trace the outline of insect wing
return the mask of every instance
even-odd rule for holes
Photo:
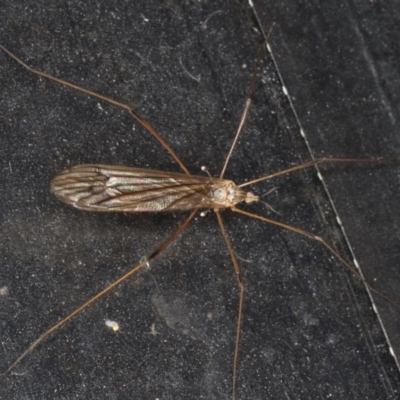
[[[96,165],[79,165],[63,171],[54,177],[51,183],[51,191],[63,202],[81,210],[105,212],[149,212],[183,210],[212,206],[207,201],[210,189],[211,179],[206,177],[195,177],[184,174],[120,166]]]

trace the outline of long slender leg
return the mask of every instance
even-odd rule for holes
[[[328,157],[324,157],[309,161],[281,171],[262,177],[256,179],[242,184],[238,185],[239,187],[243,187],[258,183],[264,181],[293,172],[313,166],[320,164],[329,162],[346,163],[350,163],[354,162],[361,163],[394,162],[399,162],[400,159],[386,159],[382,158],[360,159],[346,158]]]
[[[186,174],[190,175],[189,171],[174,151],[150,123],[138,114],[133,108],[126,104],[117,101],[113,99],[84,88],[62,79],[53,76],[30,67],[2,45],[0,45],[0,49],[2,50],[18,63],[30,72],[63,85],[84,93],[90,96],[98,98],[109,103],[125,109],[135,117],[139,123],[141,123],[161,144],[171,155]]]
[[[222,179],[223,178],[228,164],[239,137],[242,131],[245,121],[246,121],[248,112],[251,105],[254,88],[257,76],[258,67],[262,58],[265,53],[266,45],[274,27],[274,23],[270,29],[268,34],[265,40],[259,49],[255,65],[253,71],[252,76],[248,90],[247,96],[244,109],[242,113],[240,121],[228,154],[226,157],[222,170],[219,177]]]
[[[400,310],[400,305],[396,303],[388,297],[384,295],[368,283],[359,273],[352,264],[343,257],[327,242],[323,238],[305,230],[298,228],[294,226],[277,221],[255,214],[233,207],[232,211],[272,224],[307,237],[320,243],[336,258],[358,278],[373,292],[378,295],[383,299],[391,304]]]
[[[224,224],[221,216],[219,211],[215,210],[216,215],[221,229],[222,234],[228,249],[236,273],[239,289],[239,299],[238,308],[237,323],[235,340],[235,344],[233,364],[232,391],[232,400],[236,399],[235,398],[236,392],[237,372],[237,368],[239,348],[242,319],[244,296],[244,286],[243,282],[240,268],[235,256],[232,246],[226,232]]]
[[[249,111],[253,94],[255,82],[256,82],[258,66],[260,63],[262,57],[265,53],[265,49],[266,41],[261,46],[257,56],[257,60],[254,66],[253,73],[247,94],[246,102],[244,106],[244,109],[240,118],[239,125],[237,129],[230,148],[228,154],[225,159],[224,165],[221,172],[219,176],[222,180],[225,174],[226,168],[227,167],[232,154],[240,135],[242,132],[244,124],[246,121],[247,115]]]
[[[180,235],[194,217],[198,210],[194,210],[190,215],[179,227],[173,234],[142,262],[132,268],[119,278],[98,293],[73,311],[46,331],[33,342],[29,346],[6,370],[3,374],[0,375],[0,382],[28,355],[42,342],[55,331],[75,316],[80,313],[91,304],[109,292],[129,277],[140,270],[165,249]]]

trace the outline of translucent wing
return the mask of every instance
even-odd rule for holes
[[[183,174],[119,166],[97,165],[78,165],[64,171],[55,176],[51,183],[51,190],[61,201],[81,210],[105,212],[115,211],[124,212],[147,212],[182,210],[186,210],[198,208],[217,208],[225,207],[214,195],[234,185],[231,181]]]

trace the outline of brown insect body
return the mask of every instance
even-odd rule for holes
[[[51,182],[51,191],[63,202],[81,210],[104,212],[145,212],[180,211],[204,208],[216,209],[232,207],[243,201],[247,203],[258,201],[260,199],[250,192],[246,192],[230,180],[198,176],[193,176],[181,173],[169,172],[121,166],[101,165],[93,165],[89,164],[75,166],[56,175]]]

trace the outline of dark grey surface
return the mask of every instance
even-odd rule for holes
[[[49,181],[56,172],[78,163],[105,163],[178,170],[171,158],[127,113],[31,75],[0,53],[1,115],[0,155],[1,181],[0,288],[4,288],[0,300],[0,367],[4,370],[39,334],[156,248],[184,219],[185,215],[103,215],[86,213],[67,208],[49,194]],[[22,2],[6,3],[0,10],[1,43],[33,66],[133,105],[161,132],[194,174],[204,164],[217,176],[240,116],[258,47],[262,40],[250,7],[244,2],[106,2],[47,2],[31,4]],[[235,276],[212,212],[205,219],[198,218],[178,241],[145,270],[69,323],[29,355],[0,386],[0,399],[91,399],[229,399],[237,299]],[[238,376],[238,399],[306,399],[313,398],[392,399],[399,398],[400,376],[364,288],[316,243],[227,211],[222,214],[245,277],[246,297]],[[273,2],[256,2],[257,13],[265,28],[276,22],[271,44],[279,68],[316,156],[395,157],[400,153],[398,129],[398,69],[400,33],[396,26],[399,9],[388,9],[386,3],[355,2],[339,5],[308,2],[276,6]],[[396,301],[399,284],[399,166],[386,164],[375,166],[328,166],[322,170],[354,251],[369,280]],[[268,55],[263,61],[250,115],[226,176],[239,183],[310,159]],[[312,170],[257,186],[257,194],[278,187],[266,199],[281,215],[271,214],[262,203],[248,209],[320,234],[347,256],[348,252],[316,172]],[[393,325],[390,335],[395,351],[399,352],[398,310],[383,310]],[[105,320],[117,321],[122,329],[116,335],[105,324]]]

